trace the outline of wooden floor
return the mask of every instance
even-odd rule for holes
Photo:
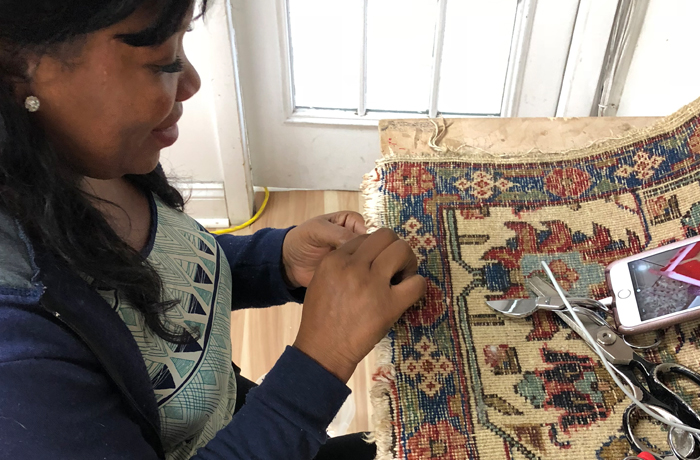
[[[232,337],[233,359],[242,369],[242,374],[254,381],[270,370],[287,345],[291,345],[295,339],[301,318],[301,304],[288,304],[283,306],[260,310],[247,310],[234,312],[232,318]],[[360,192],[302,191],[272,192],[268,206],[258,221],[249,229],[242,230],[236,234],[249,234],[256,230],[267,227],[283,228],[300,224],[311,217],[341,210],[350,210],[361,212],[363,202]],[[354,432],[371,430],[371,405],[369,399],[371,376],[374,371],[374,357],[371,353],[359,366],[348,384],[352,390],[357,412],[349,431]]]

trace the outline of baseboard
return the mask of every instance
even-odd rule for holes
[[[228,228],[230,225],[227,212],[225,192],[223,182],[178,182],[173,184],[182,193],[186,200],[185,211],[207,229]]]

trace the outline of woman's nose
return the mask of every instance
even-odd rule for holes
[[[201,79],[197,71],[187,58],[185,56],[185,68],[182,73],[178,83],[178,89],[176,98],[177,102],[182,102],[187,100],[199,91],[201,84]]]

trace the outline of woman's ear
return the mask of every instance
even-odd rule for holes
[[[31,56],[26,60],[25,77],[26,81],[30,82],[34,77],[40,62],[40,58],[36,56]]]
[[[19,102],[23,104],[26,97],[31,96],[31,83],[39,62],[39,57],[33,57],[25,58],[16,54],[4,53],[0,50],[0,66],[1,72],[6,74],[2,76],[12,87],[14,94]]]
[[[62,72],[65,64],[58,59],[48,54],[40,56],[33,55],[26,58],[22,76],[23,80],[18,82],[16,86],[16,95],[24,106],[26,97],[33,96],[41,99],[45,97],[47,89],[53,82],[60,81]]]

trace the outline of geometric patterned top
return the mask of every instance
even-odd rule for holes
[[[176,345],[168,342],[155,335],[146,325],[143,316],[114,291],[98,291],[119,315],[133,334],[145,361],[158,404],[161,423],[161,437],[168,460],[189,459],[231,420],[236,400],[236,382],[231,362],[230,318],[231,310],[231,277],[230,268],[214,237],[206,232],[197,222],[183,213],[171,209],[154,196],[153,216],[157,229],[148,258],[162,278],[168,299],[179,299],[179,304],[166,313],[170,322],[187,328],[199,330],[200,339],[190,344]]]

